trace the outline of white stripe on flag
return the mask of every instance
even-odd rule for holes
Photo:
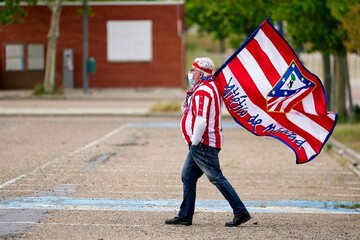
[[[266,53],[270,60],[272,64],[278,72],[281,77],[287,69],[289,64],[286,63],[286,62],[278,51],[277,49],[271,41],[261,29],[260,29],[254,38],[259,44],[263,51]],[[314,101],[312,93],[310,97],[309,95],[303,99],[303,103],[305,112],[312,114],[317,115],[315,108],[315,104]]]
[[[327,116],[334,121],[335,121],[336,115],[335,113],[331,112],[332,113],[328,113]]]
[[[314,115],[318,115],[316,111],[315,105],[314,104],[314,100],[312,92],[310,93],[302,100],[302,102],[305,114],[306,113],[312,114]]]
[[[245,48],[238,54],[238,58],[245,68],[263,97],[265,99],[268,94],[272,89],[272,87],[264,73],[259,65],[256,60],[249,51]],[[284,99],[280,98],[274,103],[281,102],[282,102],[281,108],[280,106],[280,111],[283,111],[290,102],[299,95],[303,93],[307,89],[303,89],[289,98],[283,102],[281,101]],[[276,108],[278,104],[277,104],[273,106],[271,108],[272,112]]]
[[[283,110],[295,99],[300,95],[308,89],[303,89],[298,92],[294,94],[290,97],[286,99],[283,103],[281,107],[281,111],[285,111]]]
[[[305,152],[306,155],[308,159],[309,159],[315,155],[317,154],[314,150],[309,143],[306,142],[306,144],[303,144],[302,147],[304,148]]]
[[[305,115],[298,111],[293,110],[286,114],[285,114],[288,119],[294,123],[295,123],[301,128],[305,131],[312,135],[313,137],[317,139],[321,142],[324,142],[329,132],[324,128],[316,122],[312,121],[311,119],[306,117]]]
[[[280,98],[278,98],[270,104],[269,103],[268,108],[270,105],[270,109],[267,110],[271,111],[276,111],[277,108],[279,103],[280,103],[284,100]],[[272,99],[271,96],[268,100]]]
[[[262,70],[260,66],[258,64],[256,60],[246,48],[242,50],[240,54],[238,54],[238,57],[240,61],[243,65],[250,76],[263,97],[266,98],[265,96],[267,96],[270,91],[271,91],[272,87]]]
[[[263,51],[266,53],[270,60],[272,64],[275,68],[280,76],[282,76],[288,68],[289,64],[286,63],[286,62],[278,51],[276,47],[274,45],[262,30],[259,30],[254,39],[258,42]]]
[[[251,101],[250,98],[247,98],[248,114],[252,116],[255,115],[259,114],[259,116],[261,116],[262,123],[261,125],[265,127],[270,125],[271,124],[275,124],[277,129],[282,128],[287,129],[280,124],[275,120],[269,116],[266,112]],[[233,78],[232,84],[237,85],[235,86],[239,88],[239,93],[242,95],[247,95],[243,88],[241,86],[238,82],[238,81],[231,71],[231,70],[228,65],[222,70],[222,71],[227,82],[232,78]],[[307,141],[302,145],[308,157],[309,158],[316,154],[314,150]],[[303,142],[304,138],[299,135],[297,135],[297,139]]]

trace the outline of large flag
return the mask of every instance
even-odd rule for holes
[[[327,102],[323,85],[319,78],[304,67],[289,44],[283,38],[271,24],[267,18],[249,38],[223,65],[215,74],[216,83],[223,98],[226,107],[236,122],[257,136],[271,136],[281,141],[290,147],[295,152],[297,164],[305,163],[315,158],[320,152],[334,129],[337,119],[337,113],[327,111],[326,106]]]

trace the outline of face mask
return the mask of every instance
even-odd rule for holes
[[[193,74],[189,72],[188,75],[188,81],[191,86],[194,86],[196,83],[194,79],[193,78]]]

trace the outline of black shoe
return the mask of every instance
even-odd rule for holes
[[[192,225],[192,221],[186,220],[176,216],[176,217],[169,219],[168,218],[165,222],[165,224],[172,225],[183,225],[188,226]]]
[[[251,215],[250,217],[249,213],[244,213],[246,214],[239,215],[235,215],[232,221],[228,222],[225,223],[225,226],[228,227],[234,227],[239,226],[239,225],[248,221],[251,219]]]

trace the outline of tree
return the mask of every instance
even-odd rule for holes
[[[52,13],[50,27],[48,35],[47,34],[48,39],[47,52],[46,63],[44,83],[44,90],[46,93],[50,93],[54,92],[55,88],[55,83],[56,61],[56,50],[57,40],[59,36],[59,29],[61,10],[62,4],[62,0],[57,0],[53,1],[47,0],[47,3]]]
[[[20,6],[20,2],[24,2],[28,4],[29,5],[36,5],[38,0],[23,0],[25,1],[17,0],[5,0],[5,6],[4,8],[0,10],[0,23],[3,25],[13,23],[22,23],[24,20],[25,15],[26,17],[26,11]]]
[[[337,1],[333,0],[328,0],[327,4],[331,10],[332,15],[341,22],[342,29],[345,33],[344,46],[348,52],[355,52],[360,53],[360,45],[359,41],[360,35],[360,26],[359,28],[360,20],[360,2],[357,0],[343,0],[342,4]],[[354,116],[354,109],[352,101],[352,97],[349,76],[348,71],[344,72],[340,67],[338,75],[339,77],[345,79],[345,85],[347,89],[349,100],[349,113],[350,121],[352,121]],[[342,64],[347,70],[347,59],[345,58],[338,64]],[[338,93],[341,94],[346,91]]]
[[[225,0],[221,1],[207,0],[188,0],[186,3],[186,17],[188,27],[195,24],[198,25],[200,30],[213,34],[215,39],[223,40],[227,38],[232,34],[243,35],[248,36],[266,17],[270,16],[274,20],[280,23],[286,23],[286,37],[296,49],[303,49],[307,51],[319,51],[323,54],[324,70],[324,76],[325,90],[327,94],[330,105],[334,102],[334,107],[341,117],[347,117],[346,104],[346,93],[345,88],[348,83],[348,73],[346,57],[347,51],[359,51],[360,42],[358,41],[360,33],[359,26],[360,17],[359,13],[360,9],[360,5],[359,0],[346,0],[342,1],[332,0],[239,0]],[[335,59],[334,70],[335,88],[331,75],[330,55],[333,54]],[[333,90],[336,91],[336,98],[333,102]]]
[[[185,5],[186,9],[186,25],[189,27],[194,25],[198,26],[200,31],[212,34],[213,38],[221,41],[221,52],[225,52],[224,45],[224,41],[230,37],[230,35],[244,36],[244,35],[248,36],[269,14],[271,0],[224,0],[220,1],[212,0],[188,0]]]
[[[199,26],[200,32],[204,32],[212,34],[213,38],[221,42],[221,52],[225,52],[224,41],[229,35],[230,31],[229,20],[226,13],[228,9],[228,0],[221,1],[221,2],[214,0],[188,0],[185,5],[186,9],[186,23],[187,27],[195,25]]]
[[[309,51],[319,51],[323,54],[325,85],[325,89],[331,104],[332,90],[332,80],[330,74],[330,54],[334,54],[335,64],[334,70],[335,86],[334,90],[336,91],[335,97],[334,106],[340,117],[347,117],[346,104],[346,93],[345,88],[348,76],[348,71],[347,67],[345,42],[347,38],[347,34],[343,29],[340,21],[334,17],[328,4],[328,0],[320,0],[316,1],[310,0],[287,0],[289,1],[280,2],[275,13],[276,17],[285,21],[287,25],[287,33],[293,45],[299,48],[306,45],[305,49]],[[346,6],[346,2],[338,2],[342,7]]]
[[[359,42],[360,36],[360,4],[359,0],[345,0],[341,1],[333,0],[328,0],[327,3],[330,9],[332,14],[336,19],[340,21],[343,28],[347,35],[344,43],[346,48],[348,52],[355,52],[360,54],[360,40]]]

